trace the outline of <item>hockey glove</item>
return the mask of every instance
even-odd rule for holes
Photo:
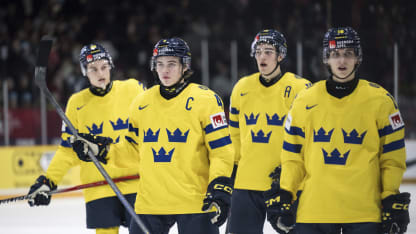
[[[407,226],[410,222],[409,215],[410,194],[408,193],[399,193],[401,194],[391,195],[382,200],[382,225],[383,233],[392,234],[401,234],[406,232]]]
[[[279,188],[280,186],[273,183],[271,189],[264,192],[265,204],[266,204],[267,218],[271,225],[277,232],[281,234],[285,234],[289,233],[294,228],[295,222],[295,214],[292,207],[292,197],[291,193],[285,190]]]
[[[228,215],[231,202],[232,188],[231,184],[232,182],[229,177],[218,177],[212,181],[208,186],[206,196],[203,202],[202,211],[209,212],[214,205],[217,210],[215,214],[211,219],[211,223],[217,225],[218,227],[222,225],[226,220]]]
[[[48,192],[52,191],[57,189],[57,186],[50,180],[46,177],[42,175],[37,178],[37,179],[35,183],[31,186],[29,191],[28,194],[29,197],[28,202],[30,206],[49,205],[49,204],[51,200],[51,195],[48,195]]]
[[[71,142],[73,149],[77,154],[79,159],[83,161],[88,162],[92,161],[88,154],[88,151],[91,150],[93,154],[97,159],[99,161],[105,164],[108,162],[106,157],[109,149],[109,144],[112,143],[112,139],[108,137],[97,136],[90,134],[78,133],[79,137],[71,136]]]

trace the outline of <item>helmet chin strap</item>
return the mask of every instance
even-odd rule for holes
[[[277,62],[275,67],[270,73],[266,74],[262,74],[263,78],[265,76],[268,76],[272,74],[276,71],[280,64],[280,62]]]
[[[358,62],[357,64],[355,64],[354,68],[349,74],[344,77],[340,77],[336,75],[333,73],[332,72],[332,71],[329,65],[327,66],[328,68],[328,70],[331,76],[334,76],[339,79],[342,80],[348,77],[354,73],[355,72],[356,72],[359,66]]]
[[[160,86],[160,92],[163,97],[167,99],[170,99],[177,96],[189,83],[185,76],[186,72],[186,70],[182,75],[180,79],[174,84],[170,86],[164,86],[160,80],[161,79],[158,79]]]

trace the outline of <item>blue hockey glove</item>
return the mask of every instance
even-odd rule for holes
[[[109,150],[109,145],[113,142],[111,138],[107,137],[97,136],[90,134],[78,133],[79,137],[71,136],[71,142],[73,149],[76,153],[79,159],[83,161],[88,162],[92,161],[88,154],[88,151],[91,150],[93,154],[97,159],[99,161],[105,164],[108,162],[106,157]]]
[[[29,197],[28,202],[30,206],[49,205],[49,204],[51,200],[51,195],[48,195],[47,192],[52,191],[57,189],[57,186],[50,180],[46,177],[42,175],[37,178],[37,179],[35,183],[31,186],[29,191],[28,194]]]
[[[271,225],[277,232],[281,234],[285,234],[290,233],[293,229],[295,225],[295,219],[296,221],[295,213],[292,206],[292,197],[291,193],[285,190],[278,188],[281,187],[277,184],[273,183],[271,189],[264,192],[264,196],[266,207],[267,215],[267,219]]]
[[[407,229],[407,225],[408,225],[410,221],[409,214],[409,210],[408,210],[410,202],[410,193],[399,193],[401,194],[391,195],[382,200],[382,225],[383,233],[390,234],[400,234],[405,233]]]
[[[217,210],[215,215],[211,219],[211,223],[216,224],[214,225],[221,226],[225,222],[228,216],[230,205],[231,204],[232,186],[231,187],[232,182],[229,177],[216,177],[208,186],[206,196],[203,202],[202,211],[210,211],[214,205]]]

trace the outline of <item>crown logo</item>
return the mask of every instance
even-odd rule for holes
[[[342,130],[344,139],[344,143],[357,144],[362,144],[362,143],[367,131],[365,131],[359,136],[358,132],[354,129],[348,134],[347,133],[343,128]]]
[[[247,125],[255,125],[257,122],[259,115],[258,113],[254,118],[254,114],[252,112],[249,117],[245,114],[246,124]]]
[[[137,137],[139,133],[138,132],[138,128],[134,128],[132,124],[130,122],[129,124],[128,131],[130,132],[134,132]]]
[[[322,127],[318,130],[317,134],[315,130],[314,131],[314,142],[330,142],[334,129],[331,130],[327,133]]]
[[[171,160],[174,150],[176,149],[174,148],[166,154],[166,150],[162,147],[161,148],[157,153],[152,147],[152,150],[154,158],[154,162],[171,162]]]
[[[150,127],[147,131],[146,133],[144,130],[144,137],[143,142],[157,142],[158,140],[160,129],[159,129],[154,133]]]
[[[181,142],[185,143],[187,140],[188,135],[190,130],[186,131],[182,136],[182,134],[181,130],[178,128],[173,132],[173,136],[172,133],[167,129],[166,129],[168,136],[169,143],[170,142]]]
[[[279,116],[276,112],[270,119],[270,116],[266,113],[267,120],[267,124],[270,125],[282,126],[285,119],[286,115],[282,116],[280,120],[279,117]]]
[[[265,133],[261,130],[259,130],[256,136],[255,134],[251,129],[252,142],[261,143],[269,143],[269,141],[272,131],[270,131],[267,135],[266,137]]]
[[[125,122],[120,118],[118,118],[115,124],[114,122],[110,120],[111,126],[112,124],[113,130],[117,131],[116,130],[128,129],[129,124],[128,123],[128,117]]]
[[[91,128],[87,126],[86,126],[90,133],[94,135],[102,134],[103,130],[103,121],[100,125],[100,127],[99,127],[94,123]]]
[[[343,154],[342,154],[335,148],[330,154],[330,155],[323,149],[322,149],[324,157],[325,164],[332,164],[341,165],[345,165],[350,152],[350,150]]]

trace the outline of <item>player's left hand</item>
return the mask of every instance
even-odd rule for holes
[[[264,192],[265,204],[266,204],[267,218],[271,225],[277,232],[281,234],[285,234],[290,233],[293,229],[295,225],[295,215],[292,206],[292,194],[285,190],[279,188],[278,184],[272,184],[272,188],[269,190]]]
[[[390,234],[400,234],[405,233],[407,229],[407,225],[408,225],[410,221],[409,214],[410,193],[402,193],[394,195],[391,195],[382,200],[382,225],[383,233]]]
[[[92,161],[88,154],[89,149],[97,159],[101,162],[105,164],[108,162],[106,157],[109,150],[109,146],[112,142],[112,139],[108,137],[97,136],[90,134],[79,133],[77,137],[71,136],[70,140],[74,151],[76,152],[79,159],[88,162]]]
[[[28,194],[29,200],[28,198],[28,203],[30,206],[49,205],[49,204],[51,200],[51,195],[48,195],[48,192],[52,191],[57,189],[57,188],[56,184],[45,176],[41,174],[37,179],[35,183],[31,186],[29,191]]]
[[[228,177],[216,177],[208,186],[206,196],[203,202],[202,211],[206,211],[206,212],[211,210],[214,205],[217,210],[215,216],[211,219],[211,223],[216,224],[214,225],[221,226],[226,220],[228,215],[231,202],[232,188],[232,180]]]

